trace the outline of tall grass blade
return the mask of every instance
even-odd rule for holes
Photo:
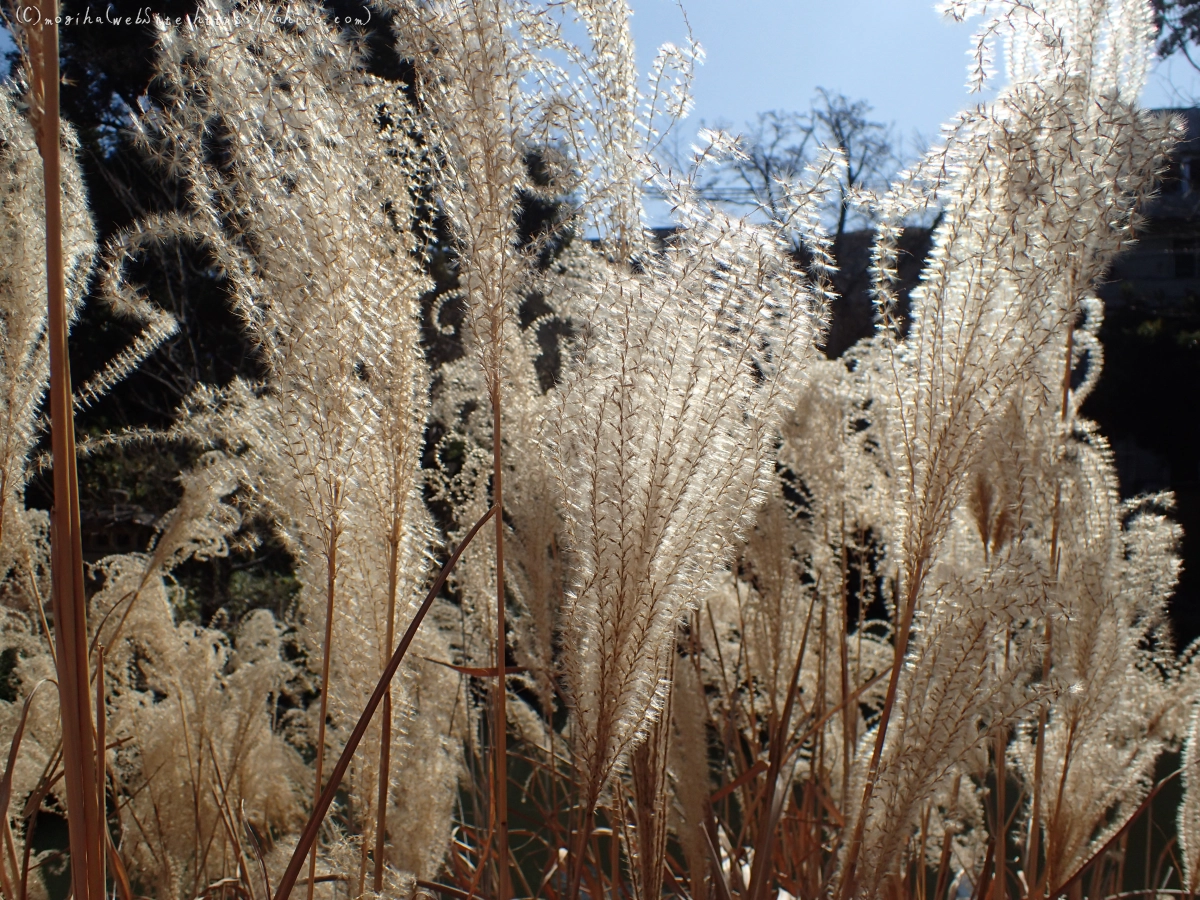
[[[96,752],[90,701],[89,663],[72,399],[67,344],[67,302],[62,237],[63,231],[59,97],[58,0],[50,0],[40,27],[31,33],[38,111],[39,148],[42,154],[45,212],[51,426],[54,496],[52,515],[52,592],[64,749],[64,759],[73,891],[76,900],[99,900],[103,897],[102,838],[95,771]]]

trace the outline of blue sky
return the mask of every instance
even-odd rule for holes
[[[974,23],[956,24],[936,13],[933,0],[684,0],[693,34],[708,54],[694,81],[696,109],[683,131],[690,137],[702,118],[710,125],[721,119],[736,131],[759,110],[806,110],[818,86],[869,102],[878,121],[894,123],[900,137],[910,139],[915,132],[932,141],[942,123],[980,98],[967,94],[965,84]],[[634,11],[633,30],[642,69],[647,69],[658,45],[667,40],[682,44],[687,32],[675,0],[629,0]],[[1187,105],[1200,99],[1200,74],[1180,58],[1158,67],[1141,99],[1150,107]]]
[[[933,0],[684,0],[693,35],[706,50],[707,58],[694,81],[695,111],[681,129],[680,137],[690,141],[701,121],[711,125],[721,122],[737,131],[760,110],[806,110],[818,86],[871,103],[875,120],[895,124],[897,136],[911,149],[919,136],[926,142],[936,138],[940,125],[960,110],[981,98],[967,94],[965,83],[973,23],[955,24],[936,13]],[[641,70],[647,71],[657,47],[666,40],[682,44],[687,33],[677,0],[629,0],[634,11],[633,28]],[[1200,104],[1200,75],[1180,56],[1157,66],[1141,99],[1150,107]],[[0,51],[12,46],[7,33],[0,29]]]

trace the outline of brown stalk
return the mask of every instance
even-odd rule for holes
[[[579,805],[580,818],[569,860],[569,874],[567,895],[568,900],[579,900],[582,882],[584,877],[586,855],[588,843],[593,838],[596,800],[599,792],[590,786],[584,793],[584,802]]]
[[[190,781],[193,819],[194,826],[192,830],[194,874],[193,887],[198,888],[207,856],[207,848],[200,847],[203,837],[201,822],[201,797],[202,771],[204,763],[202,748],[198,740],[196,744],[196,752],[200,754],[199,760],[193,757],[193,743],[189,729],[186,705],[184,701],[184,693],[180,685],[177,695],[183,743]]]
[[[48,0],[40,26],[29,30],[33,69],[35,122],[43,165],[48,310],[47,341],[49,347],[51,431],[54,492],[52,516],[52,592],[65,766],[72,884],[75,900],[101,900],[104,895],[102,857],[97,858],[103,841],[95,780],[95,748],[90,695],[88,646],[72,398],[67,345],[67,311],[62,236],[62,207],[57,0]]]
[[[1007,874],[1006,870],[1007,854],[1007,825],[1005,787],[1006,773],[1006,754],[1007,736],[1006,729],[1002,726],[995,733],[994,742],[996,789],[996,835],[997,851],[995,855],[995,881],[994,900],[1007,900]]]
[[[498,887],[498,900],[508,900],[512,895],[509,867],[508,804],[507,787],[507,742],[506,679],[503,674],[506,666],[506,610],[504,580],[504,544],[501,403],[498,375],[493,384],[491,395],[493,414],[493,508],[495,512],[496,570],[497,595],[496,602],[496,665],[497,679],[494,688],[494,727],[492,809],[495,826],[496,852],[499,882]],[[494,343],[500,343],[497,335]]]
[[[839,714],[843,707],[839,706],[827,711],[819,718],[812,720],[805,731],[794,736],[791,740],[789,745],[788,756],[798,751],[808,739],[814,735],[835,715]],[[877,683],[889,670],[885,670],[876,674],[857,688],[849,695],[848,702],[856,701],[860,696]]]
[[[712,858],[713,868],[713,881],[718,894],[719,900],[733,900],[729,885],[720,864],[720,855],[713,838],[708,828],[700,826]],[[731,871],[736,869],[736,860],[731,860]]]
[[[251,877],[250,868],[237,832],[237,822],[232,808],[229,803],[229,788],[221,772],[213,743],[209,736],[208,747],[217,783],[215,788],[210,785],[210,789],[217,807],[229,841],[233,849],[246,890],[251,900],[256,900]]]
[[[314,806],[320,800],[325,750],[325,738],[329,688],[329,672],[330,668],[337,568],[338,531],[336,521],[331,524],[329,536],[329,550],[327,558],[327,599],[322,659],[321,688],[315,768]],[[314,842],[310,858],[307,888],[307,900],[313,900],[316,877],[317,848]]]
[[[512,870],[516,872],[518,877],[525,892],[525,896],[531,897],[535,896],[529,883],[516,860],[515,855],[511,855],[509,861]]]
[[[1120,828],[1064,881],[1045,895],[1052,897],[1058,897],[1070,891],[1075,891],[1080,887],[1082,878],[1091,868],[1098,861],[1111,849],[1113,845],[1125,835],[1132,824],[1151,804],[1160,791],[1171,781],[1181,774],[1182,770],[1176,770],[1159,781]]]
[[[498,510],[493,505],[471,529],[442,569],[402,638],[377,684],[330,775],[329,781],[317,800],[274,896],[274,900],[286,900],[294,887],[305,858],[314,846],[318,832],[356,750],[412,642],[421,623],[464,550],[482,527]]]
[[[682,873],[679,873],[678,877],[671,867],[669,857],[664,866],[664,880],[667,886],[668,896],[675,897],[688,898],[689,896],[682,887],[680,880]],[[690,900],[696,900],[696,898],[690,898]]]
[[[971,900],[988,900],[992,883],[993,864],[995,848],[995,842],[994,837],[988,841],[986,854],[979,881],[975,886]]]
[[[60,740],[56,745],[45,765],[34,789],[27,798],[21,814],[21,818],[28,818],[34,815],[47,795],[62,777],[63,773],[57,768],[61,760],[62,748]]]
[[[1154,869],[1154,877],[1150,883],[1162,885],[1167,883],[1168,876],[1160,878],[1160,874],[1169,859],[1176,872],[1182,872],[1182,864],[1176,851],[1178,837],[1172,837],[1160,853]],[[1191,900],[1196,900],[1196,891],[1187,890],[1178,892],[1182,895],[1186,896]]]
[[[667,755],[670,738],[671,704],[673,691],[669,691],[661,716],[651,728],[648,738],[633,751],[630,764],[634,801],[634,838],[637,848],[637,863],[634,880],[635,896],[640,900],[657,900],[661,895],[666,856],[667,824]],[[671,650],[668,677],[673,683],[674,675],[675,653]]]
[[[602,867],[599,872],[602,885],[601,891],[593,896],[607,896],[616,897],[623,896],[626,892],[621,890],[619,877],[620,873],[620,843],[617,831],[618,814],[616,809],[609,809],[609,816],[613,824],[610,828],[609,842],[609,862],[612,875],[611,886],[606,889],[603,885],[605,878]],[[616,802],[621,802],[619,796]]]
[[[3,854],[0,854],[0,889],[6,897],[16,898],[8,870],[11,865],[12,876],[16,877],[20,870],[20,866],[16,859],[15,844],[10,823],[6,817],[0,824],[3,830],[3,836],[4,850],[8,857],[8,865],[3,864]]]
[[[20,900],[27,900],[28,875],[31,870],[31,836],[36,831],[37,811],[27,820],[25,832],[26,837],[21,870]]]
[[[368,798],[365,807],[362,812],[362,831],[359,843],[359,868],[355,891],[355,896],[363,897],[366,887],[366,880],[370,850],[374,843],[374,839],[371,828],[378,825],[377,818],[372,822],[371,813],[370,798]]]
[[[782,715],[772,731],[769,750],[769,762],[761,811],[761,816],[748,894],[749,900],[762,900],[766,895],[772,869],[772,857],[780,817],[788,794],[787,785],[781,782],[780,776],[784,759],[790,722],[798,694],[799,680],[806,649],[815,604],[810,604],[798,653],[794,664]]]
[[[1048,705],[1044,702],[1040,705],[1035,756],[1033,794],[1028,845],[1025,857],[1025,869],[1029,874],[1029,883],[1031,887],[1031,900],[1038,900],[1037,886],[1039,885],[1038,866],[1038,859],[1040,851],[1042,786],[1043,781],[1045,740],[1048,714]],[[1046,643],[1043,656],[1042,673],[1043,684],[1049,681],[1052,647],[1052,622],[1048,617],[1045,624],[1045,635]]]
[[[473,678],[489,679],[498,677],[498,671],[492,667],[478,667],[464,666],[425,656],[419,656],[422,660]],[[520,666],[506,666],[503,672],[506,676],[530,671],[528,667]]]
[[[487,900],[476,894],[466,892],[454,887],[436,882],[417,880],[416,885],[421,888],[464,900]]]
[[[12,783],[16,762],[26,725],[28,713],[38,690],[48,680],[42,680],[37,683],[25,699],[10,746],[6,767],[0,783],[0,822],[5,826],[5,837],[9,837],[8,807],[11,799]],[[15,897],[6,867],[0,854],[0,888],[7,897]],[[13,876],[17,876],[18,868],[13,859]]]
[[[239,810],[239,816],[249,844],[258,864],[259,872],[264,888],[264,898],[268,900],[271,896],[270,883],[262,849],[253,828],[245,815],[245,801],[241,800]]]
[[[910,577],[900,624],[895,641],[893,664],[891,668],[888,687],[877,728],[872,756],[869,764],[859,811],[848,852],[845,874],[842,880],[840,895],[842,900],[849,900],[854,891],[856,866],[865,830],[866,819],[878,774],[888,727],[898,692],[898,685],[907,651],[907,646],[915,613],[916,604],[923,577],[922,566],[918,566],[916,571]]]
[[[587,859],[587,850],[589,845],[592,859],[597,862],[594,868],[588,869],[581,864],[579,869],[583,883],[582,889],[577,889],[570,896],[575,900],[581,897],[603,897],[607,895],[604,886],[603,865],[600,846],[600,837],[610,831],[606,828],[595,828],[590,826],[586,832],[587,838],[586,844],[578,856],[579,861]],[[593,815],[599,811],[599,806],[593,806]]]
[[[935,900],[943,900],[947,890],[950,867],[949,866],[952,847],[953,835],[952,831],[948,828],[944,831],[942,850],[939,865],[936,886],[934,896]]]
[[[491,837],[491,824],[489,821],[489,831],[482,843],[476,839],[481,849],[479,860],[471,872],[468,894],[472,897],[476,896],[478,886],[491,859],[493,844]]]
[[[231,821],[229,811],[216,787],[210,786],[210,792],[218,811],[219,817],[227,839],[235,848],[235,856],[237,863],[237,882],[240,888],[245,890],[248,900],[257,900],[250,884],[250,874],[234,823]]]
[[[711,795],[709,799],[710,804],[718,803],[730,794],[758,776],[768,768],[768,763],[761,759],[735,779],[726,784]]]
[[[914,877],[917,896],[918,900],[928,900],[927,893],[926,864],[925,863],[929,832],[929,822],[931,811],[930,805],[926,803],[923,811],[918,850],[915,856]]]
[[[7,812],[11,797],[13,775],[26,724],[28,713],[37,692],[43,684],[49,683],[57,685],[53,680],[43,679],[36,684],[25,699],[11,742],[6,766],[3,776],[0,780],[0,820],[7,820]]]
[[[133,900],[134,896],[131,883],[123,863],[107,827],[103,829],[108,860],[111,864],[114,882],[120,894],[122,900]]]
[[[856,720],[850,707],[850,695],[848,613],[849,592],[848,571],[848,557],[846,545],[845,506],[844,500],[841,505],[841,542],[840,553],[841,575],[841,606],[839,612],[839,654],[841,686],[841,711],[843,728],[842,765],[842,798],[849,796],[849,780],[851,765],[851,751],[855,741]]]
[[[939,863],[937,882],[934,895],[935,900],[944,900],[948,884],[950,870],[949,866],[954,832],[949,825],[944,830],[942,851]],[[950,803],[948,809],[953,810],[957,805],[962,775],[958,774],[954,779]]]
[[[381,894],[383,887],[384,853],[385,849],[389,784],[392,713],[392,696],[390,682],[383,701],[383,718],[381,724],[378,796],[372,889]],[[400,535],[400,517],[394,517],[392,531],[389,541],[388,580],[388,605],[385,646],[390,653],[394,639],[395,609],[398,584],[398,562]]]
[[[100,867],[101,885],[107,885],[106,857],[108,828],[106,813],[106,716],[104,667],[105,645],[99,644],[97,649],[95,678],[96,682],[96,763],[96,773],[98,792],[97,800],[98,804],[100,833],[97,848],[96,864]]]
[[[51,631],[46,615],[44,599],[38,585],[37,578],[31,574],[28,578],[28,583],[30,587],[30,594],[33,598],[37,607],[38,619],[52,663],[57,672],[57,656]]]
[[[1031,900],[1041,900],[1045,886],[1044,882],[1053,864],[1053,855],[1050,851],[1050,842],[1054,835],[1047,835],[1047,873],[1038,873],[1041,830],[1040,823],[1044,774],[1044,748],[1048,714],[1048,706],[1044,701],[1039,711],[1037,746],[1035,752],[1034,794],[1031,815],[1031,831],[1026,866],[1030,872]],[[1070,381],[1072,368],[1074,329],[1073,323],[1068,323],[1062,382],[1060,421],[1065,423],[1070,411]],[[1056,483],[1052,520],[1050,561],[1056,579],[1059,573],[1059,542],[1062,486]],[[1045,623],[1046,645],[1043,656],[1042,679],[1044,683],[1049,681],[1052,659],[1052,621],[1048,616]],[[1065,781],[1067,763],[1064,759],[1064,770],[1060,782],[1058,799],[1055,806],[1054,822],[1057,823],[1061,800],[1062,785]],[[1073,292],[1073,277],[1070,284]]]

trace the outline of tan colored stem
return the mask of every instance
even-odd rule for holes
[[[894,647],[894,657],[884,704],[881,712],[871,759],[869,764],[859,811],[849,848],[845,872],[842,881],[840,894],[841,900],[849,900],[853,893],[855,884],[855,872],[865,830],[866,820],[875,785],[878,779],[879,769],[888,726],[896,700],[900,675],[902,671],[922,578],[919,570],[909,580],[902,616]]]
[[[1054,863],[1057,853],[1052,847],[1054,833],[1047,834],[1046,843],[1046,871],[1038,874],[1041,808],[1043,797],[1044,763],[1044,746],[1048,712],[1045,702],[1039,712],[1038,743],[1036,749],[1030,847],[1027,867],[1031,867],[1031,874],[1039,876],[1030,878],[1031,900],[1041,900],[1055,867]],[[1060,419],[1065,425],[1070,412],[1070,379],[1072,368],[1074,333],[1074,321],[1068,319],[1062,381]],[[1052,518],[1050,560],[1055,580],[1058,576],[1060,560],[1059,545],[1062,490],[1061,484],[1056,484]],[[1042,682],[1049,682],[1052,658],[1052,621],[1046,617],[1046,646],[1043,658]],[[1050,830],[1055,829],[1061,807],[1062,793],[1066,778],[1070,755],[1068,743]],[[1073,278],[1071,288],[1073,298]]]
[[[374,857],[373,890],[377,893],[382,893],[389,785],[392,712],[392,697],[390,683],[383,701],[383,718],[381,724],[378,799]],[[398,584],[398,566],[400,518],[395,516],[389,551],[389,573],[388,606],[385,641],[386,652],[390,655],[393,649],[396,599]]]
[[[496,677],[494,687],[494,736],[493,813],[495,824],[499,900],[510,900],[512,893],[509,866],[508,803],[507,790],[507,744],[506,677],[506,611],[504,581],[504,545],[501,408],[501,399],[498,379],[494,384],[491,399],[493,411],[493,504],[496,511],[495,516],[497,608],[496,617]]]
[[[322,660],[321,687],[315,769],[314,807],[321,801],[326,725],[329,689],[329,677],[336,587],[338,531],[335,524],[330,533],[327,561],[327,601]],[[310,855],[306,899],[313,900],[315,886],[317,847],[315,841]]]
[[[106,718],[104,662],[105,648],[103,644],[99,644],[97,649],[95,678],[96,682],[95,712],[96,718],[96,775],[98,791],[97,797],[99,830],[96,851],[96,864],[100,869],[100,885],[107,885],[106,868],[106,833],[107,829],[106,802]]]
[[[1048,710],[1048,705],[1044,702],[1040,705],[1035,756],[1033,796],[1031,813],[1029,841],[1026,855],[1025,866],[1031,891],[1030,900],[1039,900],[1041,887],[1038,875],[1040,846],[1042,793],[1044,772],[1044,757]],[[1049,680],[1052,656],[1052,622],[1048,617],[1045,624],[1045,644],[1042,669],[1042,681],[1044,685]]]
[[[764,794],[761,799],[761,811],[750,884],[746,896],[751,900],[765,900],[773,873],[772,861],[779,821],[789,794],[788,785],[789,779],[781,779],[792,715],[798,698],[800,681],[815,604],[809,606],[800,647],[793,667],[782,715],[775,723],[770,736],[769,757]]]
[[[1007,730],[1002,726],[995,732],[994,743],[996,790],[996,833],[995,838],[997,849],[995,856],[995,887],[993,893],[994,900],[1007,900],[1007,833],[1006,790],[1006,764]]]
[[[96,755],[90,697],[89,662],[73,412],[67,338],[68,317],[62,240],[61,169],[57,0],[48,0],[40,26],[30,30],[36,88],[40,93],[39,146],[43,160],[48,310],[47,342],[49,346],[51,431],[54,493],[52,516],[52,596],[60,694],[72,883],[75,900],[101,900],[104,895],[101,827],[95,771]]]
[[[674,691],[669,690],[659,719],[652,725],[648,737],[631,753],[630,774],[633,785],[634,819],[633,837],[637,858],[633,873],[636,900],[657,900],[661,896],[667,844],[667,763],[671,734],[671,707]],[[668,662],[667,679],[672,685],[674,681],[675,654],[672,647]]]
[[[841,543],[840,552],[841,574],[841,605],[839,611],[839,654],[841,689],[841,713],[843,737],[842,744],[842,803],[849,795],[849,781],[851,765],[851,753],[856,740],[856,710],[851,708],[850,699],[848,612],[849,593],[848,570],[848,559],[846,543],[845,506],[844,501],[841,505]]]

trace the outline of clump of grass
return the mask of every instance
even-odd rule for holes
[[[944,141],[875,200],[879,232],[872,258],[880,330],[837,362],[819,358],[833,262],[820,214],[845,178],[836,152],[774,193],[770,209],[742,218],[697,197],[705,166],[740,151],[736,138],[710,132],[684,172],[662,170],[653,156],[665,128],[685,111],[695,48],[665,47],[640,89],[624,2],[393,2],[396,49],[413,67],[406,87],[367,75],[358,46],[311,9],[280,27],[266,6],[213,3],[199,25],[160,26],[159,105],[147,104],[135,121],[145,150],[187,188],[187,208],[140,222],[106,248],[101,280],[108,302],[146,322],[145,334],[78,398],[108,389],[173,326],[125,275],[151,242],[187,241],[208,251],[261,354],[264,381],[197,389],[168,430],[106,439],[190,442],[199,459],[146,551],[103,559],[89,609],[44,608],[68,583],[49,555],[48,526],[21,498],[39,426],[56,332],[30,300],[42,273],[28,227],[2,231],[23,262],[0,271],[6,425],[0,481],[2,652],[15,651],[0,712],[14,739],[0,790],[0,887],[13,898],[37,892],[31,849],[38,816],[63,807],[55,785],[65,775],[75,893],[187,897],[329,895],[585,896],[1019,898],[1116,895],[1130,887],[1123,856],[1131,824],[1156,797],[1155,766],[1166,751],[1185,749],[1178,860],[1151,887],[1195,888],[1194,655],[1173,656],[1164,610],[1179,568],[1169,494],[1118,501],[1108,446],[1079,410],[1102,364],[1094,286],[1136,227],[1136,213],[1177,133],[1133,106],[1152,47],[1150,8],[1134,0],[950,3],[952,16],[983,15],[974,69],[982,79],[1002,45],[1011,83],[948,128]],[[297,614],[285,623],[260,610],[225,632],[179,619],[170,572],[183,561],[227,553],[248,512],[270,521],[297,562]],[[463,356],[430,372],[417,336],[430,198],[445,219],[466,312]],[[31,130],[6,96],[5,213],[21,224],[37,211]],[[901,224],[936,205],[942,210],[923,278],[901,323],[894,288]],[[678,228],[662,247],[643,228],[642,191],[653,182],[670,198]],[[69,292],[80,295],[90,261],[87,233],[68,229]],[[34,691],[56,662],[76,665],[59,678],[61,718]],[[427,428],[438,435],[441,468],[421,470]],[[523,219],[534,203],[560,207],[539,232]],[[65,195],[85,219],[70,165]],[[559,364],[538,367],[552,333]],[[426,500],[450,516],[439,534]]]

